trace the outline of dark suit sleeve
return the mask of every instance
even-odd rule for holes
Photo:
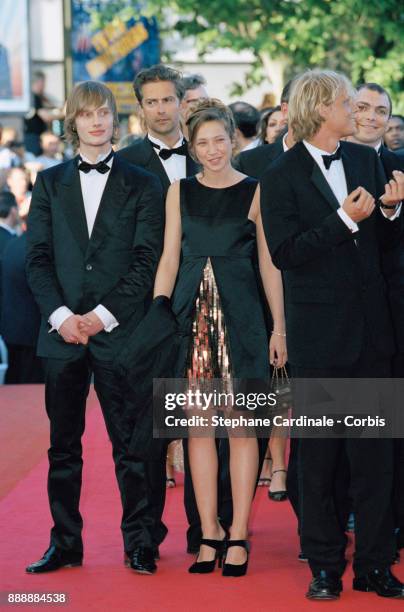
[[[380,248],[384,251],[388,251],[394,249],[400,242],[402,234],[402,218],[403,214],[401,209],[400,215],[396,219],[392,221],[384,216],[380,210],[375,211],[377,216],[377,232]],[[375,172],[377,196],[379,199],[385,192],[386,175],[378,155],[375,153]]]
[[[28,219],[26,268],[28,283],[43,316],[48,320],[50,315],[58,308],[64,305],[63,293],[56,277],[53,250],[51,206],[49,194],[46,189],[44,179],[39,173],[33,191]]]
[[[319,221],[318,225],[309,229],[303,229],[301,225],[298,203],[298,194],[293,190],[290,177],[275,167],[267,171],[261,181],[261,211],[264,229],[269,249],[275,266],[282,270],[286,270],[300,266],[323,255],[334,247],[348,240],[353,240],[354,235],[341,219],[336,211]]]
[[[132,263],[127,274],[119,280],[113,289],[101,300],[101,304],[111,312],[120,324],[128,320],[138,304],[146,299],[152,289],[156,270],[162,248],[164,225],[164,205],[162,189],[157,178],[151,177],[145,179],[146,183],[136,207],[136,222],[132,250]]]

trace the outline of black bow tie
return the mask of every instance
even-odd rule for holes
[[[169,149],[163,148],[163,149],[157,144],[150,140],[150,142],[154,148],[159,149],[158,154],[161,159],[166,160],[170,158],[173,154],[182,155],[186,155],[188,150],[186,141],[183,142],[182,145],[176,148]]]
[[[101,161],[96,164],[91,164],[87,162],[82,160],[81,156],[79,156],[79,164],[78,166],[79,170],[85,173],[89,173],[92,169],[102,174],[106,173],[111,169],[107,162],[112,159],[115,151],[111,151],[109,155],[105,159]]]
[[[329,155],[322,155],[322,158],[324,162],[325,167],[328,171],[333,161],[341,159],[341,149],[339,146],[338,149],[333,154]]]

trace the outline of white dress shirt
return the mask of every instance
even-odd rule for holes
[[[358,225],[352,220],[342,207],[344,201],[348,195],[346,179],[342,159],[334,160],[327,171],[322,156],[331,154],[329,152],[322,150],[303,140],[305,146],[320,168],[323,174],[341,207],[337,212],[342,220],[353,233],[357,232],[359,229]],[[400,214],[401,204],[400,204],[393,216],[389,217],[384,213],[383,209],[380,209],[383,216],[392,221]],[[336,153],[338,146],[332,154]]]
[[[86,218],[89,237],[91,236],[94,224],[104,190],[109,176],[109,171],[103,174],[92,168],[88,173],[80,171],[79,173],[83,200]],[[61,306],[52,313],[49,318],[49,322],[51,326],[50,332],[58,330],[65,320],[74,314],[67,306]],[[110,311],[100,304],[92,311],[99,317],[103,324],[106,332],[112,331],[119,323]],[[94,163],[83,155],[81,155],[82,160],[92,164],[97,163],[107,157],[110,153],[110,151],[106,154],[100,154]],[[106,163],[112,168],[113,157]]]
[[[336,198],[340,206],[339,210],[337,212],[343,221],[352,232],[356,232],[359,230],[358,226],[349,216],[342,207],[345,200],[348,195],[346,179],[343,164],[341,159],[332,162],[328,170],[326,169],[322,155],[330,155],[329,152],[322,150],[303,140],[305,146],[319,167]],[[339,145],[338,145],[334,152],[338,149]]]
[[[153,147],[155,154],[157,155],[165,170],[171,183],[186,177],[186,156],[182,155],[174,154],[166,160],[162,159],[158,154],[160,149],[171,149],[165,143],[149,134],[148,135],[149,140],[159,146],[159,149]],[[181,146],[184,140],[184,136],[181,134],[179,139],[172,148],[177,148]]]
[[[249,143],[238,152],[239,153],[254,149],[254,148],[258,147],[261,143],[261,141],[259,137],[258,137]]]

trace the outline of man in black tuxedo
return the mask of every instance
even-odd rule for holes
[[[111,442],[123,509],[121,527],[128,566],[140,573],[153,573],[155,568],[152,534],[154,527],[151,499],[144,463],[129,453],[134,415],[124,413],[125,381],[118,378],[113,367],[113,361],[122,344],[144,315],[146,298],[152,287],[162,243],[163,207],[161,188],[154,176],[113,155],[111,144],[118,127],[118,116],[113,95],[103,84],[89,81],[76,86],[67,101],[65,132],[72,144],[79,147],[80,155],[69,161],[39,173],[34,189],[28,222],[27,241],[27,271],[29,283],[42,315],[37,354],[45,359],[46,407],[51,429],[51,445],[49,452],[48,494],[54,525],[51,531],[50,546],[42,559],[26,568],[29,573],[40,573],[83,563],[82,520],[79,510],[82,466],[81,438],[85,427],[85,406],[92,376]]]
[[[134,89],[148,133],[143,140],[119,151],[119,156],[131,163],[144,168],[159,177],[165,199],[170,184],[175,181],[196,174],[198,166],[189,154],[186,141],[180,129],[181,103],[185,92],[181,73],[165,65],[157,65],[137,73],[134,82]],[[166,494],[166,447],[162,446],[162,453],[159,459],[149,462],[148,466],[155,512],[155,546],[160,545],[167,533],[167,528],[162,520]],[[190,527],[187,534],[188,550],[192,552],[199,550],[200,525],[187,458],[186,441],[184,441],[185,457],[185,472],[184,503]]]
[[[376,83],[364,83],[357,88],[355,121],[357,130],[353,136],[349,137],[349,141],[373,147],[378,153],[385,173],[386,181],[392,179],[394,170],[404,171],[404,157],[388,149],[383,143],[383,139],[387,131],[392,111],[392,101],[387,91]],[[395,351],[392,362],[392,372],[395,377],[404,378],[404,237],[397,247],[385,253],[382,260],[384,273],[387,282],[395,339]],[[395,438],[394,443],[394,508],[398,550],[404,547],[404,439]]]
[[[376,153],[369,148],[339,141],[355,131],[351,84],[343,75],[329,71],[308,71],[295,80],[289,104],[289,119],[297,144],[269,168],[262,180],[261,204],[265,233],[274,263],[284,274],[288,354],[293,376],[303,378],[387,377],[390,373],[389,360],[393,352],[393,342],[389,311],[380,269],[380,249],[400,239],[400,204],[404,191],[404,174],[395,171],[393,181],[386,185],[383,171]],[[393,465],[391,439],[312,439],[302,438],[299,442],[299,463],[300,527],[302,547],[308,557],[313,576],[307,596],[312,599],[337,599],[342,589],[341,577],[344,571],[346,538],[343,525],[338,521],[333,496],[335,471],[342,448],[347,451],[351,473],[351,490],[356,518],[355,590],[375,592],[385,597],[404,597],[404,587],[390,572],[394,543],[391,498]]]
[[[272,144],[261,145],[251,150],[240,153],[235,159],[234,166],[241,172],[260,180],[270,166],[284,153],[293,147],[295,142],[292,130],[289,125],[281,136]],[[293,437],[290,441],[290,448],[286,482],[286,486],[288,498],[298,519],[299,515],[299,500],[297,471],[299,438]],[[346,524],[349,514],[349,497],[342,489],[344,482],[349,474],[349,468],[345,461],[341,460],[339,467],[339,476],[335,484],[335,497],[341,522]],[[281,110],[286,121],[288,116],[288,106],[293,84],[293,79],[286,83],[281,95]],[[268,324],[268,330],[272,329],[271,314],[266,307]],[[303,550],[299,552],[299,561],[306,561],[307,559]]]

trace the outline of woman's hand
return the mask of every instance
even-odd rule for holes
[[[272,334],[269,345],[269,354],[270,364],[277,368],[282,367],[287,363],[287,358],[286,337],[274,334]]]

